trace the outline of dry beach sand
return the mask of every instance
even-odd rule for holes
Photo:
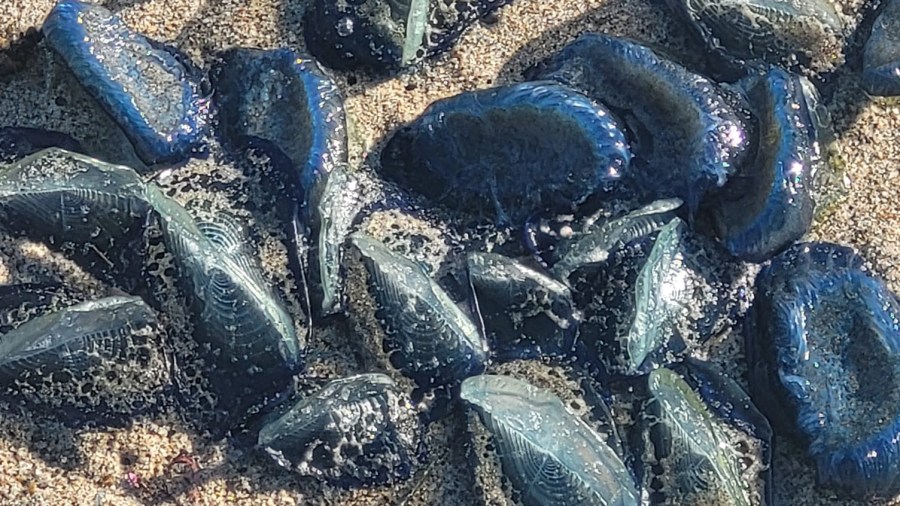
[[[227,441],[217,442],[193,431],[174,407],[152,417],[136,418],[129,427],[77,432],[9,405],[0,404],[0,505],[271,504],[400,505],[476,505],[463,446],[464,424],[459,414],[431,431],[429,463],[410,481],[393,488],[353,491],[332,490],[311,480],[292,476]],[[488,21],[471,27],[448,55],[389,80],[374,83],[362,76],[338,75],[353,133],[352,162],[358,165],[396,126],[411,120],[435,99],[520,79],[521,70],[555,51],[583,31],[606,31],[669,47],[689,59],[695,56],[685,46],[686,32],[656,0],[516,0]],[[837,136],[833,149],[838,170],[832,185],[849,187],[831,190],[832,202],[816,223],[811,238],[854,245],[896,292],[900,287],[900,100],[864,98],[853,73],[845,70],[826,82],[826,102],[834,119]],[[301,24],[304,0],[108,0],[103,4],[119,13],[134,29],[180,47],[200,65],[215,51],[233,46],[302,47]],[[133,155],[119,148],[127,144],[46,51],[41,49],[0,53],[0,75],[14,68],[22,69],[7,78],[0,77],[0,124],[50,128],[70,133],[91,148],[104,147],[114,161],[128,163]],[[110,288],[81,270],[79,266],[42,245],[0,235],[0,283],[58,279],[79,284],[86,295],[107,295]],[[785,442],[775,450],[776,503],[790,505],[867,504],[831,497],[829,492],[816,489],[813,470],[801,459],[801,450]],[[0,3],[0,48],[6,47],[28,29],[39,26],[54,2],[50,0],[6,0]],[[278,241],[262,241],[268,273],[284,267],[284,252]],[[328,349],[343,338],[338,328],[315,335],[310,347]],[[844,0],[840,9],[854,25],[866,7],[861,0]],[[321,366],[322,375],[352,372],[352,367],[338,361]],[[211,171],[216,160],[194,161],[181,170]]]

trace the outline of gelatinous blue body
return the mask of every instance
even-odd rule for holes
[[[735,177],[714,197],[714,215],[721,241],[732,254],[747,261],[762,262],[800,238],[808,229],[812,221],[815,205],[812,195],[815,174],[825,166],[819,141],[822,136],[819,130],[827,127],[818,121],[815,110],[818,102],[818,97],[811,83],[804,78],[774,67],[764,75],[751,82],[747,87],[748,98],[759,121],[760,135],[755,160],[749,160]]]
[[[177,57],[173,51],[129,29],[123,21],[102,6],[74,0],[61,0],[53,8],[44,23],[42,30],[49,45],[59,54],[82,85],[98,101],[125,133],[144,162],[151,165],[169,162],[177,163],[200,149],[207,129],[208,100],[201,96],[199,73]]]
[[[570,411],[558,397],[549,391],[508,376],[481,375],[468,378],[461,386],[460,397],[473,409],[491,434],[504,474],[518,493],[522,503],[527,506],[604,506],[608,505],[633,506],[640,504],[640,498],[631,475],[617,454],[598,433]]]
[[[1,127],[0,132],[0,163],[11,163],[48,147],[57,147],[72,152],[84,152],[77,140],[63,133],[33,128],[21,127]]]
[[[258,434],[257,445],[272,457],[279,465],[303,475],[312,476],[345,487],[374,486],[391,484],[409,478],[418,458],[417,454],[421,441],[421,429],[416,412],[407,396],[387,375],[371,373],[333,380],[316,393],[299,401],[285,413],[267,422]]]
[[[606,35],[588,33],[582,35],[539,69],[539,77],[552,79],[579,90],[625,116],[633,116],[638,122],[632,132],[635,161],[632,174],[649,199],[675,197],[682,198],[692,214],[709,190],[723,186],[729,177],[737,171],[751,143],[745,111],[737,95],[659,55],[649,48],[629,40]]]
[[[220,55],[221,62],[213,74],[214,96],[219,115],[218,128],[227,143],[237,150],[248,146],[261,147],[272,155],[286,157],[289,166],[284,169],[296,174],[302,190],[308,193],[335,165],[347,163],[347,140],[343,101],[340,91],[332,80],[324,74],[315,61],[304,55],[288,49],[263,50],[248,48],[239,48],[226,51]]]
[[[528,215],[539,212],[565,212],[621,178],[628,168],[631,155],[619,125],[608,111],[576,91],[549,82],[531,82],[465,93],[434,103],[413,123],[397,132],[386,145],[381,158],[383,174],[445,206],[494,219],[505,225],[521,225]]]
[[[870,37],[866,43],[863,55],[863,65],[862,84],[870,94],[881,96],[895,96],[900,95],[900,3],[896,0],[889,0],[875,22]]]
[[[651,498],[650,504],[744,506],[769,504],[771,428],[741,388],[723,372],[699,361],[691,361],[676,370],[664,368],[653,370],[648,377],[649,401],[643,407],[641,427],[643,447],[640,462],[642,480]]]
[[[500,360],[567,356],[573,352],[581,314],[574,306],[570,289],[563,283],[546,274],[530,268],[520,262],[497,254],[487,253],[471,253],[467,260],[469,280],[474,293],[477,309],[492,353]]]
[[[828,243],[800,243],[786,250],[760,272],[747,337],[747,354],[754,399],[780,430],[791,430],[807,445],[809,455],[816,462],[820,484],[847,490],[856,496],[874,494],[891,497],[900,491],[900,386],[900,304],[881,279],[873,278],[863,267],[863,260],[850,248]]]
[[[380,242],[357,232],[350,237],[367,277],[365,281],[371,301],[367,303],[374,307],[374,318],[383,331],[383,336],[367,336],[376,355],[385,354],[391,366],[423,387],[457,384],[467,377],[484,372],[488,358],[487,346],[475,325],[450,298],[444,290],[428,276],[421,265],[393,252]],[[365,307],[367,302],[355,301]]]
[[[232,149],[241,149],[249,146],[265,150],[279,168],[295,179],[291,185],[297,193],[296,199],[303,210],[296,218],[303,221],[295,225],[309,230],[312,236],[309,264],[312,294],[324,315],[340,310],[341,280],[339,270],[343,242],[356,211],[354,193],[356,186],[354,179],[344,168],[347,163],[347,136],[343,100],[339,89],[309,56],[287,49],[262,50],[247,48],[227,50],[220,55],[221,63],[212,75],[219,118],[219,130]]]

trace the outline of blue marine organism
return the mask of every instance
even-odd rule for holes
[[[488,358],[488,348],[476,325],[435,281],[431,279],[420,264],[393,252],[381,242],[356,232],[350,238],[355,254],[348,269],[348,276],[359,278],[353,283],[361,287],[351,303],[351,312],[364,329],[363,339],[369,352],[384,365],[396,370],[423,388],[457,384],[466,378],[484,372]]]
[[[73,287],[57,282],[32,282],[0,285],[0,336],[16,328],[30,319],[79,302],[77,294]]]
[[[483,375],[469,378],[461,385],[460,396],[476,413],[490,434],[504,475],[518,495],[520,501],[524,506],[583,505],[599,506],[606,505],[636,506],[640,503],[640,497],[632,476],[619,456],[607,443],[603,437],[577,416],[553,393],[508,376]]]
[[[47,411],[66,423],[96,421],[117,422],[145,412],[158,405],[164,392],[171,386],[170,363],[162,348],[164,331],[154,311],[138,297],[115,296],[79,303],[34,317],[0,336],[0,392],[13,398],[22,399],[30,406]]]
[[[179,162],[204,149],[208,123],[209,100],[202,94],[200,72],[174,50],[131,30],[121,19],[100,5],[74,0],[59,0],[41,27],[47,43],[59,55],[92,97],[97,100],[132,142],[138,155],[148,165]]]
[[[747,353],[753,398],[781,434],[793,434],[804,444],[817,469],[818,482],[857,497],[873,495],[891,497],[900,492],[900,462],[897,434],[900,428],[900,303],[882,280],[872,276],[864,266],[864,260],[850,248],[830,243],[799,243],[774,258],[757,276],[757,294],[748,320]]]
[[[291,178],[290,184],[302,212],[297,214],[296,228],[307,230],[310,235],[309,266],[309,281],[314,303],[324,315],[341,310],[341,278],[339,272],[343,243],[358,209],[357,183],[346,167],[348,161],[346,121],[341,91],[310,57],[288,49],[267,50],[240,48],[227,50],[219,56],[220,62],[212,75],[218,112],[219,131],[233,151],[250,147],[265,151],[277,167]]]
[[[674,217],[660,227],[661,223],[651,220],[643,235],[627,237],[609,251],[605,261],[583,264],[572,270],[567,279],[573,291],[576,305],[584,314],[579,339],[580,345],[588,349],[580,355],[599,362],[607,371],[614,374],[641,375],[658,366],[678,361],[692,348],[704,342],[733,322],[739,306],[737,293],[742,283],[743,267],[729,260],[728,255],[715,244],[691,233],[680,218]]]
[[[149,182],[145,189],[146,199],[161,230],[166,248],[173,256],[193,314],[194,336],[209,351],[209,383],[216,396],[216,413],[211,414],[217,429],[226,429],[241,422],[250,407],[262,405],[287,389],[294,374],[302,370],[306,342],[297,334],[294,324],[283,303],[264,278],[255,253],[249,250],[246,227],[224,212],[203,214],[200,210],[192,214]]]
[[[900,3],[896,0],[888,0],[874,23],[871,34],[865,45],[863,56],[863,63],[862,84],[868,93],[879,96],[900,96]]]
[[[500,360],[569,356],[573,353],[581,317],[573,302],[571,291],[566,285],[547,274],[531,268],[516,260],[493,253],[472,253],[467,256],[468,276],[472,288],[478,315],[493,355]]]
[[[748,161],[712,200],[713,214],[720,239],[731,254],[746,261],[762,262],[799,239],[808,230],[815,212],[814,189],[817,174],[827,168],[821,143],[831,125],[823,124],[817,111],[819,97],[811,83],[803,77],[772,67],[765,75],[753,79],[746,86],[748,99],[759,122],[759,142],[754,160]]]
[[[227,145],[234,150],[252,147],[263,149],[271,158],[284,161],[282,169],[295,179],[304,195],[300,200],[304,204],[319,180],[325,177],[336,165],[347,165],[347,136],[343,100],[340,90],[310,57],[289,49],[264,50],[249,48],[237,48],[225,51],[219,55],[219,63],[211,75],[218,115],[218,129]]]
[[[35,128],[23,127],[0,127],[0,163],[12,163],[46,148],[55,147],[72,152],[84,153],[83,147],[77,141],[67,134]]]
[[[417,413],[408,397],[391,378],[383,374],[369,373],[333,380],[311,396],[301,399],[286,412],[266,422],[258,434],[257,445],[281,466],[300,474],[315,477],[343,487],[382,486],[408,479],[418,463],[422,434],[422,429]]]
[[[692,216],[708,191],[721,187],[738,170],[750,149],[753,135],[749,114],[739,95],[659,55],[650,48],[629,40],[601,34],[586,33],[535,69],[536,77],[554,80],[581,91],[610,108],[621,117],[631,118],[631,147],[635,155],[631,176],[645,193],[648,200],[677,197],[683,200]]]
[[[25,158],[14,164],[0,167],[0,210],[7,214],[6,225],[37,236],[53,245],[67,242],[91,244],[100,250],[108,252],[127,243],[128,239],[141,232],[150,212],[150,207],[144,196],[144,184],[139,175],[131,168],[109,164],[86,156],[56,148],[48,148]]]
[[[829,0],[667,0],[668,4],[713,51],[738,60],[743,63],[749,60],[762,59],[774,64],[788,64],[805,63],[818,70],[830,70],[842,63],[843,23],[840,15]]]
[[[366,0],[350,2],[331,0],[314,0],[306,11],[303,36],[310,52],[327,66],[334,69],[383,73],[416,63],[426,57],[437,55],[450,49],[465,29],[477,20],[512,0],[460,0],[450,3],[427,0]]]
[[[566,280],[573,271],[585,265],[602,263],[608,260],[611,252],[638,238],[650,235],[659,230],[677,216],[677,211],[682,207],[682,201],[678,199],[664,199],[652,203],[621,216],[606,220],[585,222],[583,229],[568,240],[560,241],[553,255],[554,259],[551,272],[560,279]]]
[[[384,175],[442,205],[482,217],[491,218],[504,225],[522,225],[530,214],[544,212],[569,212],[593,194],[609,187],[627,171],[631,155],[618,123],[607,110],[576,91],[550,82],[530,82],[465,93],[434,103],[414,122],[395,133],[384,149],[381,160]]]
[[[682,374],[666,367],[657,369],[648,375],[649,399],[643,407],[640,427],[643,446],[640,460],[643,473],[642,481],[651,499],[650,504],[745,506],[770,504],[769,490],[771,447],[771,430],[768,423],[737,384],[706,364],[698,361],[689,361]]]
[[[363,206],[363,186],[357,176],[341,166],[336,166],[326,175],[324,180],[312,194],[308,209],[311,233],[315,236],[310,252],[310,277],[314,290],[313,295],[323,315],[333,314],[343,310],[343,279],[341,268],[343,262],[345,242],[350,230]]]

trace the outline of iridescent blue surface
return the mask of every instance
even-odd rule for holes
[[[900,321],[900,304],[884,283],[865,270],[862,259],[850,248],[828,243],[801,243],[793,246],[777,257],[758,276],[757,296],[752,312],[747,340],[747,354],[755,400],[780,430],[793,432],[806,444],[810,457],[816,462],[819,483],[847,490],[854,495],[893,495],[900,491]]]
[[[728,250],[734,255],[747,261],[762,262],[800,238],[809,229],[816,205],[812,198],[814,178],[817,171],[824,170],[824,162],[819,140],[822,135],[819,131],[828,127],[817,122],[815,108],[819,98],[811,83],[804,78],[774,67],[764,75],[752,81],[747,87],[747,95],[760,124],[760,136],[755,159],[748,161],[740,171],[713,199],[714,213],[720,238]]]
[[[709,190],[723,186],[730,176],[736,172],[751,142],[750,127],[746,122],[746,112],[735,94],[659,55],[650,48],[629,40],[602,34],[585,33],[553,57],[539,69],[539,77],[555,80],[584,92],[622,115],[633,115],[640,125],[632,128],[631,137],[635,160],[633,174],[638,186],[652,199],[674,197],[682,198],[693,213]]]
[[[346,124],[341,93],[333,81],[323,73],[316,62],[307,56],[288,49],[263,50],[248,48],[230,49],[220,55],[221,62],[213,73],[214,97],[218,110],[218,131],[232,149],[240,149],[248,146],[261,147],[272,156],[280,155],[287,158],[289,166],[284,168],[296,174],[301,187],[308,195],[319,179],[323,178],[337,164],[347,164]]]
[[[418,119],[392,136],[382,154],[382,169],[386,176],[444,206],[489,218],[506,225],[521,225],[531,213],[570,211],[579,203],[620,179],[627,171],[631,155],[618,123],[606,109],[574,90],[550,82],[529,82],[462,94],[433,103]]]
[[[870,94],[882,96],[893,96],[900,95],[900,1],[894,0],[889,0],[881,13],[875,21],[870,37],[865,46],[863,57],[863,65],[862,84]]]
[[[104,7],[75,0],[61,0],[51,11],[44,23],[42,30],[48,43],[63,59],[78,80],[124,131],[142,160],[149,165],[179,162],[201,149],[207,129],[208,100],[201,96],[199,73],[175,55],[174,51],[129,29],[124,22]]]

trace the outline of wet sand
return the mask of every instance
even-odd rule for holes
[[[163,413],[134,419],[127,427],[76,431],[12,405],[0,404],[0,504],[21,505],[239,504],[432,505],[476,505],[466,454],[459,443],[465,436],[465,418],[457,413],[431,430],[429,461],[413,480],[392,488],[355,491],[333,490],[310,479],[293,476],[226,440],[217,442],[193,430],[175,406],[164,406]],[[495,22],[477,24],[466,32],[454,50],[432,62],[385,81],[374,82],[362,76],[343,74],[335,76],[344,93],[352,133],[351,162],[359,166],[398,125],[411,120],[436,99],[475,89],[521,80],[521,71],[564,45],[582,31],[604,31],[662,45],[687,59],[696,57],[696,47],[686,43],[687,33],[656,0],[517,0],[500,10]],[[845,69],[825,82],[825,101],[834,119],[837,138],[832,148],[839,170],[833,184],[849,181],[849,190],[831,190],[837,197],[816,223],[809,239],[828,240],[855,246],[894,290],[900,292],[900,201],[896,185],[900,179],[900,100],[865,98],[851,69]],[[110,0],[104,4],[117,11],[132,27],[152,37],[175,44],[202,66],[215,51],[237,45],[264,47],[303,47],[300,29],[304,3],[298,0]],[[0,82],[0,125],[35,126],[63,131],[83,140],[89,148],[127,145],[108,118],[103,116],[46,51],[38,48],[25,59],[5,62],[23,70]],[[0,240],[0,283],[55,279],[78,285],[85,295],[106,295],[111,288],[56,252],[25,240],[2,236]],[[805,505],[868,504],[833,498],[814,485],[814,470],[801,458],[802,450],[788,443],[775,446],[776,504]],[[14,0],[0,3],[0,47],[4,47],[29,28],[39,26],[52,4],[52,0]],[[310,347],[321,352],[345,347],[346,329],[336,325],[316,334]],[[285,255],[276,237],[261,252],[268,276],[278,279]],[[316,366],[313,372],[325,376],[352,372],[354,366],[337,359]],[[840,7],[852,25],[861,14],[862,0],[848,0]],[[183,169],[218,173],[215,164],[222,160],[214,156],[209,160],[191,162]],[[109,149],[111,161],[128,163],[134,156],[126,150]],[[180,454],[191,455],[199,468],[175,461]]]

